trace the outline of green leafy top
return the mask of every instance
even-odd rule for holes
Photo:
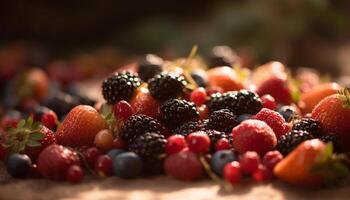
[[[104,103],[101,107],[100,112],[102,116],[106,122],[109,130],[113,132],[111,133],[115,133],[117,128],[116,123],[117,121],[113,113],[113,109],[111,105]]]
[[[342,99],[343,103],[343,107],[349,109],[350,109],[350,91],[349,91],[350,89],[346,87],[343,87],[339,92],[340,98]]]

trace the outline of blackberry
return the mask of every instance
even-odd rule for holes
[[[315,138],[313,136],[313,135],[305,131],[299,130],[292,130],[292,131],[280,137],[277,145],[277,149],[284,155],[286,155],[290,153],[293,150],[301,143],[304,141]]]
[[[316,137],[321,135],[322,133],[321,127],[319,122],[316,120],[309,118],[303,118],[294,122],[292,130],[301,130],[309,132],[311,134]]]
[[[213,48],[212,51],[210,58],[210,65],[209,63],[210,68],[221,66],[232,66],[236,60],[237,59],[237,55],[236,54],[230,47],[226,46],[217,46]]]
[[[164,136],[156,132],[147,132],[142,135],[137,136],[128,146],[128,150],[137,154],[142,158],[147,159],[147,158],[151,158],[155,159],[159,157],[159,155],[163,154],[165,150],[164,150],[166,142],[166,140]]]
[[[178,127],[187,122],[192,121],[198,121],[199,117],[199,113],[196,108],[194,104],[194,103],[183,100],[175,99],[171,99],[162,104],[160,110],[160,114],[161,122],[165,124],[168,128],[172,130]]]
[[[225,138],[229,140],[231,145],[232,143],[232,138],[229,133],[222,132],[214,130],[206,130],[205,133],[207,134],[211,141],[211,149],[212,151],[215,150],[215,146],[218,140],[222,138]]]
[[[164,132],[164,128],[157,120],[153,118],[143,114],[138,114],[140,115],[134,115],[128,118],[126,122],[125,122],[122,130],[120,133],[120,137],[124,140],[131,143],[135,136],[143,135],[144,133],[149,132],[153,132],[158,133],[160,134]]]
[[[119,101],[122,100],[126,100],[126,101],[130,100],[133,95],[136,88],[140,86],[141,82],[141,79],[136,75],[132,74],[129,72],[123,72],[121,73],[117,73],[103,81],[102,86],[102,91],[104,99],[110,104],[114,104]]]
[[[258,95],[256,93],[246,90],[241,90],[237,92],[230,91],[232,92],[227,92],[222,94],[220,93],[216,93],[212,95],[210,99],[207,103],[207,105],[210,111],[213,112],[217,110],[226,109],[230,110],[231,112],[237,116],[241,115],[242,114],[255,114],[259,112],[261,110],[262,106],[262,102]]]
[[[164,158],[144,158],[143,161],[143,172],[146,174],[152,175],[161,174],[164,172],[163,166]]]
[[[165,72],[161,72],[163,73],[158,74],[148,81],[148,87],[151,95],[155,98],[160,101],[165,101],[169,99],[176,98],[183,95],[185,91],[185,88],[187,84],[184,77],[176,74]]]
[[[202,122],[198,121],[191,121],[186,123],[174,129],[172,133],[175,134],[177,134],[185,136],[185,137],[191,133],[196,132],[194,131],[199,131],[204,129],[204,124]]]
[[[157,55],[151,54],[147,54],[139,61],[138,66],[138,74],[142,80],[146,82],[150,79],[154,77],[154,76],[162,71],[162,66],[164,62],[162,58],[158,57]]]
[[[211,114],[208,120],[208,128],[211,129],[224,132],[231,132],[233,127],[234,127],[237,125],[238,125],[237,117],[231,112],[227,109],[220,109],[222,110],[215,111]]]
[[[341,152],[339,137],[337,135],[331,134],[325,134],[327,135],[323,135],[319,137],[320,140],[326,143],[327,143],[331,142],[333,145],[334,150],[337,152]]]

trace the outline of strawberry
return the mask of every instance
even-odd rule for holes
[[[287,77],[286,73],[286,69],[285,65],[281,63],[276,61],[271,61],[273,62],[269,62],[260,66],[255,69],[251,76],[251,79],[254,84],[258,86],[263,82],[268,79],[272,77],[278,77],[285,78]]]
[[[64,180],[68,170],[70,166],[75,165],[80,165],[80,161],[78,156],[77,153],[67,148],[60,145],[53,144],[44,149],[39,156],[37,162],[38,170],[40,174],[49,179],[56,180]]]
[[[58,127],[56,135],[58,143],[62,145],[75,147],[82,146],[91,146],[94,144],[94,140],[97,133],[102,130],[107,128],[106,122],[103,118],[93,107],[85,105],[80,105],[73,108],[67,115],[62,124]]]
[[[240,81],[238,76],[236,72],[233,68],[229,67],[225,66],[227,67],[216,67],[211,69],[207,71],[208,82],[210,87],[215,88],[220,88],[224,90],[225,91],[231,91],[243,89],[243,85]]]
[[[338,135],[341,147],[346,151],[350,151],[350,93],[348,89],[344,89],[339,94],[335,94],[327,97],[320,102],[313,110],[310,117],[320,122],[322,128],[325,133]]]
[[[317,139],[311,139],[313,140],[308,140],[302,143],[293,151],[285,158],[276,165],[273,171],[274,171],[275,176],[284,181],[294,184],[303,186],[314,187],[318,187],[322,186],[326,184],[332,184],[340,180],[345,177],[348,173],[348,169],[342,162],[342,157],[333,154],[333,149],[332,144],[324,144],[321,140]]]
[[[283,117],[278,112],[268,109],[264,108],[258,112],[253,118],[259,120],[263,121],[272,128],[278,140],[281,136],[288,132],[289,128],[288,125]]]
[[[26,120],[21,120],[18,124],[16,128],[9,128],[5,140],[4,146],[8,148],[10,152],[17,153],[24,153],[28,155],[34,162],[42,150],[49,145],[56,143],[56,139],[55,135],[51,130],[37,122],[33,122],[33,118],[29,118]]]
[[[257,91],[256,91],[260,96],[264,95],[269,94],[273,97],[274,97],[277,102],[282,104],[289,105],[292,103],[292,93],[286,78],[276,77],[271,77],[269,78],[264,81],[257,87]]]

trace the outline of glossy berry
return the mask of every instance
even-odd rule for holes
[[[94,143],[96,146],[97,147],[102,149],[103,150],[107,150],[111,149],[113,145],[113,141],[114,137],[112,133],[107,129],[99,131],[97,134],[96,134]]]
[[[42,124],[51,130],[54,130],[56,128],[58,120],[57,116],[55,112],[50,110],[49,112],[45,113],[41,116],[41,120]]]
[[[108,151],[107,155],[113,160],[116,156],[122,153],[125,153],[126,151],[122,149],[110,149],[112,150]]]
[[[199,116],[200,120],[204,120],[208,118],[209,114],[209,110],[207,106],[204,104],[202,105],[198,107],[197,106],[198,113],[199,111]]]
[[[272,172],[264,166],[265,165],[260,164],[257,169],[252,175],[252,177],[255,181],[259,182],[271,180],[272,178]]]
[[[290,122],[296,115],[296,113],[295,109],[290,106],[283,106],[279,108],[278,111],[283,117],[284,118],[286,122]]]
[[[261,98],[262,103],[264,108],[270,109],[272,110],[276,110],[277,106],[277,104],[274,98],[275,97],[270,96],[272,95],[266,94],[268,95],[263,95]]]
[[[227,150],[231,148],[231,145],[228,139],[226,138],[221,138],[216,142],[215,147],[215,149],[216,151]]]
[[[84,175],[83,171],[80,166],[76,165],[71,165],[73,166],[70,166],[67,172],[66,176],[66,180],[72,183],[77,183],[81,182],[81,179],[82,181]]]
[[[255,152],[253,151],[247,151],[249,152],[245,152],[239,159],[240,164],[243,172],[247,173],[245,174],[250,174],[254,173],[257,169],[259,165],[261,162],[260,156]]]
[[[85,158],[87,162],[90,166],[91,167],[95,166],[95,164],[98,158],[103,154],[102,151],[95,147],[91,147],[87,149],[83,152],[84,158]]]
[[[114,138],[114,139],[112,143],[112,148],[120,149],[124,149],[126,146],[126,142],[122,139],[118,137]]]
[[[283,159],[283,155],[280,152],[275,150],[276,151],[270,151],[265,154],[262,161],[263,165],[268,169],[272,171],[275,166]]]
[[[111,175],[112,173],[112,159],[107,155],[101,155],[97,160],[95,164],[95,168],[94,169],[98,176],[103,177],[107,177]]]
[[[237,160],[236,156],[235,155],[232,151],[228,150],[221,150],[223,151],[218,151],[212,155],[211,162],[210,161],[211,168],[217,175],[222,176],[223,176],[223,171],[226,164],[231,162]]]
[[[210,139],[207,134],[204,133],[206,132],[198,131],[188,135],[187,139],[187,143],[190,150],[195,153],[204,153],[208,152],[211,144]]]
[[[243,176],[243,173],[241,169],[240,163],[236,161],[234,161],[229,163],[228,163],[225,165],[223,175],[225,180],[232,184],[236,184],[240,182]]]
[[[192,72],[191,75],[191,76],[195,82],[196,82],[199,87],[205,87],[207,86],[207,82],[208,82],[206,77],[205,74],[205,73],[196,72]]]
[[[113,171],[114,175],[124,179],[135,178],[139,176],[142,171],[143,166],[142,159],[136,154],[132,152],[126,152],[128,153],[123,153],[116,156],[113,160]]]
[[[176,153],[182,150],[186,147],[187,147],[187,144],[184,136],[180,135],[173,135],[168,138],[167,137],[167,142],[165,148],[165,150],[168,155]]]
[[[190,100],[195,103],[196,106],[199,106],[205,103],[207,98],[208,97],[205,89],[201,87],[198,88],[197,88],[193,91],[192,91],[190,96]]]
[[[113,112],[116,119],[126,120],[128,118],[133,114],[133,109],[130,104],[126,101],[123,100],[118,102],[113,106]]]
[[[11,154],[8,158],[6,162],[6,167],[8,172],[12,177],[19,178],[24,178],[30,174],[32,163],[30,159],[27,155],[23,154],[19,154],[15,153],[16,154]]]

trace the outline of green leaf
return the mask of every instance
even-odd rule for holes
[[[23,128],[26,123],[27,122],[23,119],[21,119],[18,124],[17,127],[19,128]]]
[[[31,117],[29,117],[26,122],[26,126],[27,128],[31,128],[33,124],[33,118]]]
[[[107,104],[108,103],[106,103],[102,105],[101,110],[101,114],[104,115],[102,116],[106,118],[111,112],[112,114],[112,106]]]
[[[34,122],[32,126],[32,129],[35,130],[39,130],[41,125],[41,123],[39,122]]]
[[[36,140],[37,141],[42,139],[46,137],[45,136],[44,134],[39,132],[37,132],[30,134],[29,139],[30,140]]]
[[[41,143],[35,140],[28,140],[27,142],[27,146],[32,147],[40,147],[41,145]]]
[[[326,162],[332,157],[333,153],[333,144],[331,143],[327,143],[326,147],[324,151],[318,158],[318,163],[324,163]]]

